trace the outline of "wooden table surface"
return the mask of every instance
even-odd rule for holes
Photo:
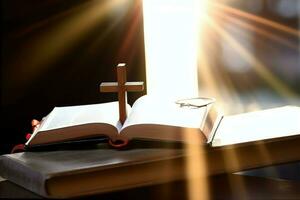
[[[231,174],[225,174],[212,176],[207,179],[209,191],[208,196],[211,199],[300,199],[300,162],[295,162],[282,165],[268,167]],[[106,193],[94,196],[100,199],[135,199],[139,198],[146,199],[188,199],[189,196],[187,186],[188,185],[187,181],[177,181],[174,182],[162,184],[119,191],[110,193]],[[0,198],[25,198],[23,199],[43,198],[0,177]],[[91,197],[82,197],[86,199]]]

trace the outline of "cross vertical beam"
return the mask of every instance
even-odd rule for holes
[[[100,84],[100,92],[118,92],[119,110],[119,120],[123,125],[127,117],[126,104],[127,106],[127,91],[133,92],[134,91],[143,91],[144,87],[144,86],[143,82],[126,82],[126,64],[124,63],[119,63],[117,66],[117,82],[104,82]]]
[[[126,107],[127,101],[127,94],[125,86],[126,80],[126,69],[125,64],[122,63],[117,65],[117,73],[118,91],[119,111],[119,120],[123,125],[127,117]]]

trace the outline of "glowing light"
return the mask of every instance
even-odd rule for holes
[[[272,88],[280,94],[281,94],[288,97],[295,97],[296,95],[294,91],[292,90],[277,77],[272,74],[272,73],[260,60],[256,59],[254,55],[253,55],[238,42],[227,32],[218,25],[212,21],[211,21],[210,25],[219,33],[221,37],[229,43],[232,47],[236,49],[239,54],[248,62],[253,66],[253,68],[259,76],[265,80]]]
[[[228,69],[229,70],[236,73],[248,73],[251,68],[251,67],[247,61],[242,57],[236,56],[236,54],[235,49],[234,49],[228,44],[226,40],[222,40],[222,50],[223,60],[225,64],[225,65]],[[234,32],[233,28],[237,28],[234,25],[230,24],[226,24],[225,26],[225,30],[231,33],[231,34],[238,42],[243,44],[244,48],[245,48],[250,52],[254,52],[254,49],[253,44],[251,39],[253,39],[253,33],[241,28],[238,29],[238,33]]]
[[[247,96],[247,101],[252,103],[245,105],[245,99],[238,91],[240,86],[246,88],[252,85],[252,80],[244,80],[243,86],[236,84],[227,73],[220,73],[219,67],[214,64],[209,58],[212,53],[220,53],[220,49],[211,46],[208,41],[220,41],[228,47],[238,55],[240,61],[244,61],[238,63],[234,60],[235,63],[225,63],[232,68],[236,64],[243,65],[245,72],[248,64],[255,73],[269,85],[276,94],[273,94],[271,99],[268,104],[276,98],[279,98],[275,95],[279,95],[292,104],[297,94],[268,68],[263,61],[258,59],[255,55],[247,40],[239,40],[245,37],[250,38],[252,32],[289,48],[298,51],[298,46],[294,42],[300,34],[299,30],[289,27],[271,20],[266,19],[219,3],[210,2],[211,10],[212,15],[205,18],[205,22],[207,26],[205,30],[213,34],[203,35],[205,39],[202,43],[206,47],[203,49],[199,48],[199,77],[201,88],[201,95],[212,96],[216,98],[220,109],[224,112],[241,112],[259,109],[262,105],[255,95]],[[223,53],[228,56],[228,49],[223,49]],[[228,30],[228,25],[234,27],[234,31]],[[283,36],[279,32],[289,36],[289,38]],[[236,32],[238,32],[241,38],[237,37]],[[266,92],[264,91],[264,98],[266,98]],[[231,108],[234,104],[234,109]]]
[[[157,96],[161,98],[185,98],[198,96],[197,61],[201,17],[204,16],[205,1],[189,0],[180,1],[178,0],[143,0],[144,24],[144,30],[146,61],[147,87],[147,94]],[[206,165],[203,147],[197,139],[192,137],[193,135],[186,133],[187,140],[198,142],[198,145],[187,145],[186,149],[189,155],[186,162],[186,174],[188,182],[188,194],[190,199],[207,199],[209,195],[207,181],[206,179],[207,175]]]
[[[273,29],[279,30],[285,33],[287,33],[295,36],[298,37],[300,36],[300,31],[298,30],[287,26],[276,22],[271,20],[266,19],[262,17],[236,9],[225,5],[214,3],[213,5],[215,9],[220,9],[220,10],[230,14],[232,14],[240,18],[244,18],[259,23],[268,27],[275,28]]]
[[[201,10],[197,10],[197,8],[202,8],[198,1],[192,0],[179,1],[169,0],[143,0],[144,24],[144,33],[145,41],[146,63],[147,85],[147,93],[151,95],[158,95],[161,97],[180,98],[197,96],[198,92],[197,67],[197,53],[199,26],[198,27],[199,11],[201,14]]]
[[[278,35],[274,34],[274,32],[266,30],[265,28],[261,28],[250,23],[248,23],[240,19],[233,16],[227,15],[225,15],[221,13],[216,13],[216,16],[217,14],[219,18],[230,21],[232,25],[234,25],[250,32],[252,31],[255,32],[255,33],[274,41],[275,42],[282,44],[290,48],[297,49],[298,47],[298,45],[285,38]]]

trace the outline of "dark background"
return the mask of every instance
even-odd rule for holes
[[[116,1],[106,0],[23,0],[2,0],[1,5],[2,10],[1,21],[2,32],[1,55],[1,119],[1,130],[0,149],[1,153],[8,153],[15,144],[25,143],[25,134],[31,131],[30,123],[33,118],[40,119],[47,114],[56,106],[76,105],[98,103],[116,100],[117,96],[113,94],[99,92],[99,84],[104,81],[116,81],[115,66],[120,62],[127,62],[127,81],[145,81],[145,66],[141,1],[130,0],[120,3],[107,11],[100,9]],[[61,31],[64,23],[74,23],[79,27],[84,27],[83,34],[79,39],[69,42],[69,37],[76,38],[77,27],[69,25],[65,31]],[[138,97],[144,93],[129,94],[129,104]],[[89,11],[102,16],[93,21],[93,16],[89,17]],[[90,26],[86,26],[90,21],[95,22]],[[94,8],[99,7],[99,12]],[[79,19],[86,19],[84,22]]]

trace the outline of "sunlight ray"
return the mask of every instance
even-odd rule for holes
[[[43,33],[33,41],[31,42],[30,47],[23,51],[19,51],[19,56],[23,61],[23,65],[16,59],[15,63],[12,64],[8,72],[9,76],[8,77],[18,76],[13,87],[23,87],[26,85],[31,83],[33,79],[46,70],[55,62],[63,56],[69,50],[80,42],[89,32],[103,20],[105,15],[109,13],[118,5],[125,2],[127,0],[114,0],[102,2],[97,0],[94,0],[75,9],[76,12],[69,13],[70,16],[64,18],[47,32]],[[17,71],[19,72],[18,74],[14,73]]]
[[[231,14],[233,14],[239,17],[241,17],[249,19],[254,21],[281,31],[288,33],[297,37],[300,37],[300,31],[276,22],[264,18],[250,13],[248,13],[226,5],[217,3],[213,3],[213,6]]]
[[[239,26],[240,27],[254,32],[265,37],[266,38],[274,41],[289,47],[293,49],[297,49],[299,48],[297,44],[295,44],[295,42],[288,40],[285,38],[281,36],[277,35],[270,31],[265,30],[254,25],[246,22],[238,18],[217,12],[213,15],[217,15],[219,18],[219,20],[223,20],[227,21],[227,20],[234,24]]]
[[[165,0],[167,1],[153,0],[143,0],[144,24],[145,52],[146,56],[147,94],[174,99],[183,98],[188,98],[197,96],[197,76],[196,72],[197,62],[197,51],[199,22],[198,16],[199,14],[196,9],[201,8],[197,5],[195,0],[175,1]]]
[[[54,23],[58,20],[62,20],[63,18],[78,12],[81,12],[82,9],[85,9],[85,6],[87,6],[91,3],[89,2],[85,2],[80,4],[62,11],[53,15],[49,17],[38,21],[25,27],[23,30],[16,32],[18,33],[13,34],[13,37],[22,37],[28,35],[26,34],[31,34],[31,33],[52,23]]]
[[[276,91],[281,95],[288,97],[293,97],[297,96],[293,90],[292,90],[286,85],[278,78],[273,75],[264,65],[262,62],[261,62],[253,55],[249,52],[231,36],[217,24],[213,21],[211,19],[209,25],[213,27],[219,34],[225,40],[236,49],[237,53],[241,55],[253,68],[263,80],[264,80]]]
[[[131,23],[128,30],[125,32],[123,42],[120,46],[118,52],[118,58],[122,58],[124,60],[126,57],[126,61],[130,67],[130,60],[134,59],[133,56],[134,55],[131,48],[132,44],[134,43],[136,38],[134,38],[135,34],[138,30],[140,27],[142,23],[141,24],[142,7],[142,3],[143,2],[139,1],[135,3],[134,7],[131,12]]]
[[[188,191],[189,199],[193,200],[202,199],[209,199],[209,188],[208,186],[209,180],[206,161],[205,146],[201,140],[194,134],[189,134],[187,133],[182,135],[186,136],[185,137],[187,141],[193,141],[193,144],[189,143],[185,144],[185,149],[188,155],[186,159],[186,167],[187,187]]]
[[[235,91],[234,86],[230,80],[231,79],[225,79],[228,81],[225,81],[224,76],[220,77],[220,74],[216,73],[216,72],[212,65],[210,65],[207,59],[207,56],[203,50],[200,50],[198,56],[198,65],[199,71],[198,76],[201,81],[199,84],[199,94],[203,95],[204,96],[212,96],[217,99],[217,103],[218,107],[217,110],[222,113],[226,113],[229,112],[228,98],[232,100],[235,99],[235,109],[241,110],[242,106],[241,102],[236,94],[237,94]]]
[[[233,81],[228,74],[220,71],[219,67],[209,62],[210,53],[215,53],[216,49],[210,45],[209,41],[219,39],[214,34],[210,34],[206,33],[204,36],[205,40],[201,45],[198,55],[198,66],[199,88],[199,94],[206,96],[214,96],[217,100],[218,110],[223,113],[229,113],[233,110],[231,108],[234,104],[234,112],[241,111],[241,112],[245,111],[245,107],[242,102],[241,98],[238,94],[237,88]],[[256,103],[255,105],[257,108],[258,106]]]
[[[235,148],[224,148],[224,150],[222,152],[222,156],[223,158],[226,171],[231,172],[237,170],[235,169],[240,169],[240,163],[238,153]],[[246,187],[243,179],[237,179],[239,180],[234,179],[230,176],[229,175],[229,180],[230,188],[234,188],[234,191],[236,191],[235,195],[237,196],[237,199],[244,199],[244,198],[247,193]]]

